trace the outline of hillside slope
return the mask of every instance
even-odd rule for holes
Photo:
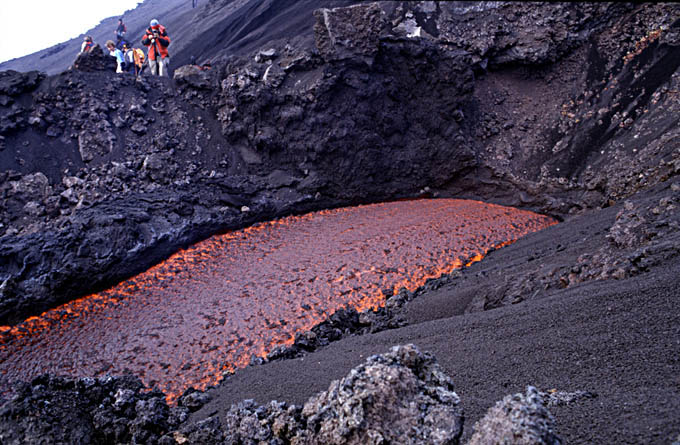
[[[241,54],[259,47],[269,41],[301,35],[311,42],[313,18],[312,11],[317,8],[343,6],[353,3],[349,0],[304,0],[292,2],[284,2],[272,0],[208,0],[199,2],[198,8],[193,8],[188,0],[144,0],[135,8],[121,15],[127,27],[126,39],[137,47],[143,47],[140,41],[151,19],[156,18],[166,27],[172,40],[170,52],[173,67],[188,64],[192,58],[201,63],[215,59]],[[118,17],[110,17],[78,37],[26,56],[0,63],[0,70],[31,71],[36,70],[52,75],[58,74],[71,66],[80,50],[83,37],[89,35],[103,47],[106,40],[114,40]]]
[[[57,74],[65,70],[72,64],[80,50],[84,35],[91,35],[95,43],[99,43],[103,47],[106,40],[115,40],[115,31],[118,23],[118,18],[122,17],[127,27],[127,39],[133,39],[138,46],[144,31],[151,19],[158,14],[158,19],[169,19],[176,22],[187,13],[191,14],[191,3],[184,0],[146,0],[133,9],[127,11],[119,17],[110,17],[102,20],[100,24],[89,30],[85,31],[77,37],[29,55],[13,59],[0,64],[0,70],[31,71],[36,70],[52,75]]]

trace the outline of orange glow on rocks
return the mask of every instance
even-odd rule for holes
[[[443,199],[394,202],[324,211],[301,216],[284,218],[214,237],[177,253],[164,262],[104,292],[81,298],[29,319],[14,327],[0,327],[0,389],[7,391],[10,381],[27,380],[46,372],[76,376],[93,376],[131,372],[150,386],[159,386],[172,402],[189,386],[203,389],[218,382],[226,371],[248,365],[251,355],[263,356],[281,344],[292,344],[296,332],[308,330],[344,305],[363,311],[384,305],[383,289],[416,288],[427,280],[482,259],[490,249],[500,247],[528,234],[556,223],[553,219],[530,212],[468,200]]]

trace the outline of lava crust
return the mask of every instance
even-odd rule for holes
[[[32,378],[46,372],[76,376],[93,376],[131,372],[140,377],[147,386],[159,386],[172,402],[189,387],[205,388],[218,382],[226,371],[247,365],[253,355],[263,356],[279,345],[292,344],[296,333],[308,330],[343,306],[363,311],[384,305],[385,296],[404,286],[411,291],[430,279],[482,258],[489,251],[555,223],[553,219],[530,212],[468,200],[443,199],[407,201],[329,210],[262,223],[242,230],[219,235],[180,252],[155,267],[107,291],[73,301],[10,328],[5,326],[0,347],[2,386],[6,389],[10,381]]]

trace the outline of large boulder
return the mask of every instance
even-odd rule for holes
[[[24,73],[11,70],[6,71],[0,71],[0,96],[9,96],[11,97],[20,95],[21,93],[35,89],[45,77],[45,74],[37,71],[33,71]],[[7,99],[2,99],[1,102]],[[0,105],[6,105],[1,103],[0,103]]]
[[[345,378],[331,382],[328,390],[310,398],[303,407],[291,406],[274,401],[260,407],[250,399],[232,406],[221,420],[216,416],[184,427],[173,436],[180,443],[289,443],[297,445],[326,444],[371,444],[388,443],[411,444],[457,444],[462,433],[463,413],[459,398],[453,389],[453,383],[441,370],[432,355],[420,352],[414,345],[394,346],[389,353],[370,356],[366,362],[351,370]]]
[[[16,197],[21,197],[28,201],[33,200],[42,200],[52,193],[48,178],[41,172],[38,172],[26,175],[15,181],[9,181],[11,196]]]
[[[97,157],[106,156],[113,150],[116,139],[116,137],[111,130],[110,125],[105,120],[97,124],[93,123],[88,123],[85,128],[78,135],[78,146],[82,161],[86,163],[91,161]]]
[[[314,26],[314,33],[317,48],[326,62],[356,58],[371,65],[379,47],[379,36],[385,24],[382,8],[376,3],[372,3],[332,9],[324,8],[314,11],[316,22]]]
[[[332,382],[328,390],[313,397],[305,404],[302,413],[306,420],[307,430],[298,436],[297,444],[321,443],[330,444],[366,444],[370,443],[437,444],[457,443],[462,432],[463,410],[451,379],[443,373],[432,356],[421,352],[413,345],[394,346],[389,353],[372,356],[363,364],[355,368],[343,379]]]
[[[545,406],[542,396],[536,388],[529,386],[524,394],[509,395],[492,407],[481,420],[475,423],[473,435],[467,445],[505,444],[524,445],[560,445],[560,440],[554,430],[554,419]]]
[[[173,79],[180,84],[187,84],[192,87],[198,89],[210,89],[212,86],[208,73],[203,69],[196,65],[184,65],[174,70]]]
[[[103,51],[99,44],[95,44],[89,52],[82,52],[78,54],[71,68],[77,70],[87,72],[105,71],[116,72],[116,59]]]

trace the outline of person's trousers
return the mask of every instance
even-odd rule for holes
[[[149,59],[148,61],[150,70],[152,75],[160,76],[169,77],[168,69],[169,63],[169,57],[159,60],[153,60]]]

